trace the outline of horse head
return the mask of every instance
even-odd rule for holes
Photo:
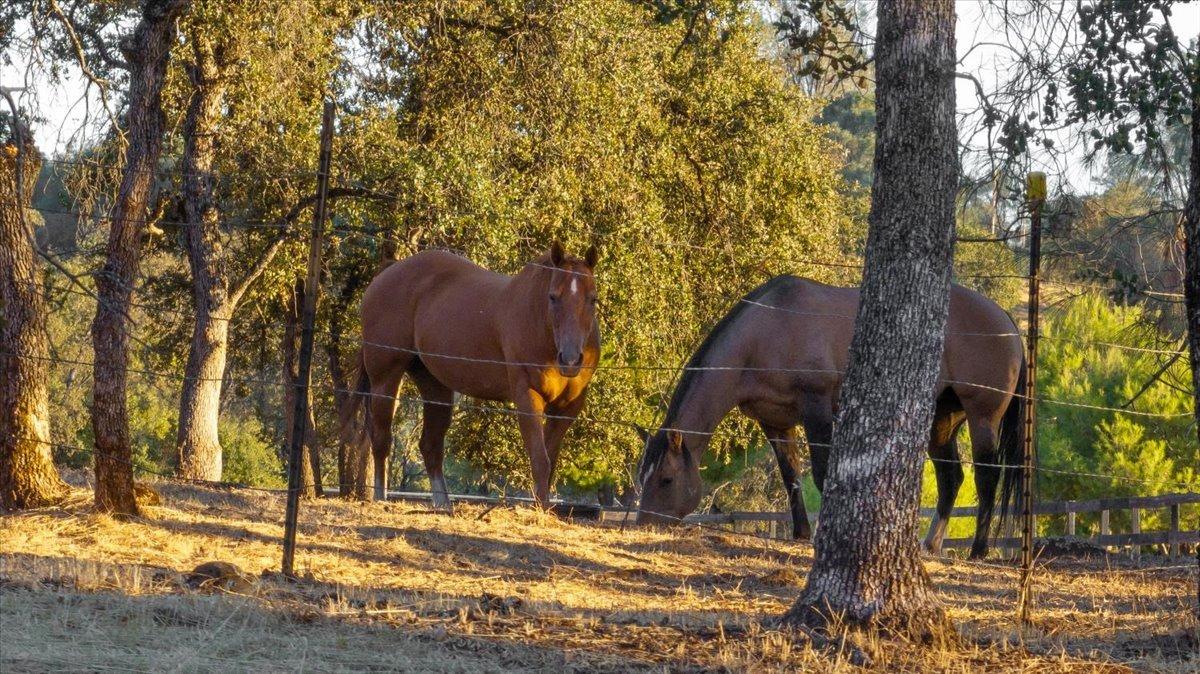
[[[584,349],[596,325],[597,289],[594,274],[598,251],[592,245],[582,259],[567,255],[559,242],[555,241],[548,254],[550,273],[547,298],[547,312],[556,350],[556,362],[559,372],[566,377],[575,377],[583,366]]]
[[[661,429],[653,435],[641,428],[637,429],[644,440],[644,452],[639,466],[638,477],[640,497],[637,519],[638,524],[678,524],[682,518],[696,509],[701,499],[701,479],[696,457],[692,456],[686,447],[684,433],[673,429]]]

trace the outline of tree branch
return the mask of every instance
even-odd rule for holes
[[[1143,386],[1127,401],[1120,406],[1123,409],[1127,409],[1138,399],[1149,390],[1151,386],[1163,376],[1170,368],[1185,352],[1184,350],[1179,350],[1159,368],[1159,370],[1147,380]]]
[[[73,47],[78,65],[83,75],[99,88],[102,103],[114,131],[123,140],[124,135],[108,100],[108,80],[101,77],[92,70],[88,63],[86,55],[73,23],[63,11],[56,0],[49,0],[50,8],[62,24]]]
[[[287,213],[273,224],[285,230],[279,237],[272,241],[260,255],[256,262],[230,292],[229,301],[231,306],[236,307],[247,291],[267,269],[287,239],[288,230],[306,209],[316,202],[318,197],[315,193],[304,197],[295,203]],[[361,198],[380,201],[390,200],[390,195],[386,196],[364,188],[345,187],[328,188],[326,198],[330,200],[345,197]]]

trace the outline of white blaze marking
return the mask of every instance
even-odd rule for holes
[[[640,482],[643,489],[644,490],[654,472],[657,468],[659,462],[655,462],[647,467],[646,468],[641,476]]]
[[[573,278],[571,282],[570,289],[570,293],[578,293],[578,287],[577,278]]]

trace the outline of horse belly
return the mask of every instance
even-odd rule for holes
[[[424,297],[415,315],[413,340],[423,365],[436,380],[456,392],[473,397],[491,400],[507,399],[508,381],[504,355],[492,325],[492,315],[486,310],[488,303],[481,288],[471,292],[454,292],[447,288],[440,292],[431,293]]]
[[[460,394],[484,400],[505,401],[510,399],[506,370],[503,366],[474,365],[467,367],[442,363],[432,368],[426,366],[434,377],[445,386]]]
[[[445,335],[440,335],[443,339],[423,339],[418,343],[422,365],[438,382],[458,393],[477,398],[491,400],[505,400],[509,397],[507,369],[501,362],[504,355],[489,353],[476,348],[474,344],[457,339],[444,339]]]

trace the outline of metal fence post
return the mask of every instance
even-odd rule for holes
[[[304,302],[301,319],[302,326],[293,418],[293,429],[289,451],[288,487],[286,506],[282,568],[284,576],[293,578],[299,501],[301,486],[301,465],[307,418],[316,303],[319,284],[324,223],[326,218],[326,200],[330,170],[334,115],[334,104],[327,100],[324,105],[321,131],[317,194],[310,239]]]
[[[1028,305],[1028,322],[1026,362],[1024,459],[1023,463],[1021,492],[1022,508],[1022,548],[1019,596],[1019,620],[1023,624],[1028,622],[1032,572],[1034,527],[1033,506],[1033,474],[1036,452],[1036,383],[1039,324],[1041,234],[1041,210],[1047,194],[1045,173],[1032,172],[1027,175],[1027,198],[1031,211]]]

